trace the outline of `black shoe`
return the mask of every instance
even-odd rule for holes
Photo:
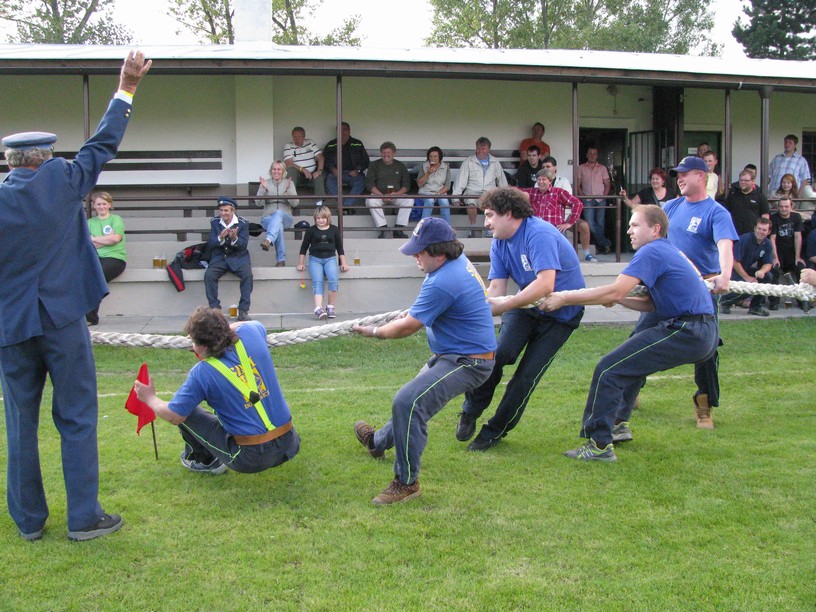
[[[388,237],[388,232],[384,230],[382,231],[380,231],[378,235],[378,239],[387,239]]]
[[[239,310],[239,315],[238,313],[237,321],[250,321],[251,319],[249,316],[248,310]]]
[[[459,413],[459,419],[456,430],[456,438],[458,441],[465,442],[471,439],[475,433],[477,417],[471,415],[463,411]]]
[[[769,310],[774,311],[778,311],[779,307],[778,301],[774,303],[770,303],[769,306]]]
[[[719,313],[722,314],[731,314],[731,306],[729,305],[721,305],[719,309]]]
[[[99,316],[95,313],[89,313],[87,314],[86,315],[86,321],[88,325],[93,326],[98,325],[99,321]]]
[[[748,309],[748,314],[758,316],[765,317],[769,317],[769,311],[762,307]]]
[[[407,239],[408,237],[409,236],[402,231],[400,230],[394,230],[393,232],[393,236],[394,238]]]
[[[809,301],[799,301],[799,306],[801,310],[805,313],[809,313],[809,312],[811,308],[811,302]]]
[[[483,452],[498,444],[502,440],[501,436],[494,438],[483,437],[480,433],[469,445],[467,448],[468,451],[476,451]]]
[[[116,514],[104,514],[96,523],[84,529],[72,531],[68,530],[68,539],[74,541],[87,541],[117,531],[122,527],[123,521],[121,516]]]

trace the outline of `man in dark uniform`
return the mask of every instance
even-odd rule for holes
[[[131,116],[133,93],[151,65],[140,52],[130,52],[123,63],[118,88],[94,136],[83,145],[72,162],[52,157],[56,135],[41,133],[19,134],[2,139],[11,171],[0,187],[0,224],[6,229],[0,250],[0,370],[4,398],[8,444],[8,469],[7,492],[9,511],[24,540],[40,540],[49,513],[40,468],[37,437],[41,396],[47,374],[54,385],[52,414],[61,439],[63,470],[67,496],[68,536],[70,540],[88,540],[119,530],[123,518],[105,513],[98,500],[97,395],[95,366],[90,337],[83,317],[109,292],[90,237],[82,200],[93,189],[105,163],[114,158]]]
[[[237,202],[233,198],[221,197],[218,201],[218,215],[212,219],[207,247],[210,254],[209,264],[204,276],[206,296],[210,307],[220,309],[221,305],[218,296],[218,282],[225,273],[231,272],[240,278],[240,300],[238,306],[238,321],[248,321],[253,279],[250,257],[248,250],[249,236],[249,224],[247,220],[236,215]]]

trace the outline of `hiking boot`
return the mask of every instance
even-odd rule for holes
[[[220,475],[227,471],[227,467],[218,459],[213,457],[211,461],[207,463],[191,459],[189,457],[191,453],[188,447],[181,453],[181,462],[184,467],[193,472],[200,473],[208,473],[214,475]]]
[[[614,426],[612,434],[612,439],[613,443],[627,442],[633,440],[633,436],[628,422],[624,421]]]
[[[698,428],[707,429],[714,429],[714,423],[711,414],[712,410],[708,402],[708,394],[696,394],[693,396],[693,400],[695,407],[695,412]]]
[[[384,456],[384,451],[377,450],[374,446],[374,439],[375,429],[364,421],[356,421],[354,425],[354,431],[358,440],[368,451],[371,457],[375,459],[382,459]]]
[[[107,514],[103,514],[93,525],[80,530],[68,530],[68,539],[74,541],[87,541],[117,531],[122,527],[123,521],[120,515],[115,514],[111,515]]]
[[[421,492],[418,480],[410,485],[403,484],[395,477],[387,488],[372,500],[372,504],[383,505],[387,505],[406,501],[421,496]]]
[[[317,319],[321,320],[321,321],[326,319],[327,318],[327,314],[325,310],[321,307],[316,307],[314,310],[314,315],[315,315]]]
[[[237,321],[247,321],[251,320],[249,316],[248,310],[239,310]]]
[[[595,461],[612,462],[618,460],[614,450],[613,444],[608,444],[604,449],[600,449],[591,437],[585,444],[575,449],[567,451],[563,453],[566,457],[584,461]]]
[[[471,439],[475,433],[477,417],[471,415],[463,411],[459,413],[459,419],[456,430],[456,438],[458,441],[465,442]]]
[[[493,438],[484,437],[481,433],[468,445],[467,450],[472,451],[484,452],[501,442],[502,437],[500,436]]]
[[[332,319],[337,317],[336,316],[335,307],[332,305],[328,305],[326,309],[327,318],[328,318]]]
[[[263,240],[261,244],[261,248],[265,251],[269,251],[270,250],[271,242],[268,240]]]
[[[748,308],[748,314],[758,316],[765,317],[769,317],[769,312],[763,307],[758,307],[754,308]]]

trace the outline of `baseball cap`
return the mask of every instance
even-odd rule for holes
[[[400,247],[400,252],[406,255],[415,255],[426,249],[429,245],[456,240],[456,235],[454,231],[448,223],[442,219],[437,217],[428,217],[419,221],[416,226],[410,239]]]
[[[679,173],[683,173],[695,170],[699,170],[704,172],[708,171],[705,161],[701,158],[694,156],[687,156],[681,160],[677,167],[673,168],[669,171],[670,176],[675,177]]]

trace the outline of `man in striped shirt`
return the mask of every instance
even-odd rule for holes
[[[304,127],[297,126],[292,131],[292,141],[285,145],[283,151],[283,160],[287,168],[287,175],[295,183],[296,187],[309,186],[313,189],[313,193],[321,196],[325,194],[323,169],[324,161],[322,151],[313,141],[305,138],[306,134]]]

